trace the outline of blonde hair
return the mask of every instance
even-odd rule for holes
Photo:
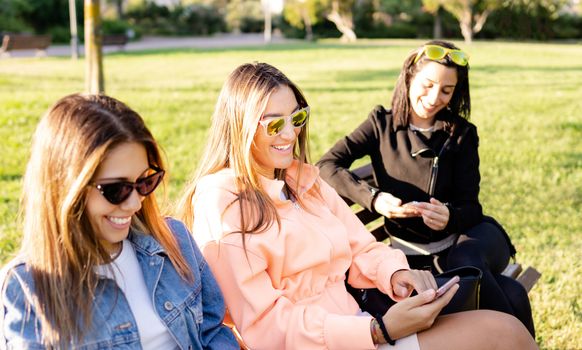
[[[258,123],[265,110],[271,94],[283,86],[289,87],[294,94],[300,108],[308,106],[307,101],[299,88],[280,71],[267,63],[249,63],[237,67],[229,76],[223,86],[214,110],[209,137],[197,171],[178,204],[178,215],[188,226],[192,227],[195,215],[192,201],[196,191],[198,181],[206,175],[215,173],[225,168],[234,169],[237,192],[237,198],[231,205],[238,201],[241,219],[241,230],[243,245],[245,244],[244,234],[263,232],[275,222],[280,223],[279,217],[272,201],[262,187],[256,169],[260,166],[254,158],[252,152],[253,142]],[[308,127],[307,122],[301,130],[294,148],[294,158],[299,160],[299,176],[301,171],[301,165],[308,162]],[[275,178],[285,180],[285,169],[276,169]],[[297,189],[287,188],[294,197]]]
[[[85,213],[88,186],[102,161],[114,147],[127,142],[137,142],[145,147],[150,165],[164,169],[161,153],[153,137],[138,114],[118,100],[102,95],[86,95],[74,94],[62,98],[42,117],[34,135],[30,159],[25,172],[22,200],[24,223],[24,235],[21,251],[22,258],[30,266],[35,286],[32,303],[39,318],[42,329],[43,344],[48,347],[69,347],[82,339],[83,335],[91,331],[92,305],[90,301],[94,299],[99,278],[94,271],[98,264],[112,262],[109,254],[101,244]],[[191,271],[180,251],[178,244],[162,216],[153,194],[143,199],[142,208],[132,219],[132,227],[152,236],[163,246],[176,270],[187,280],[192,278]]]

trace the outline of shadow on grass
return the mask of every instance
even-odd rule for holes
[[[506,65],[479,65],[475,67],[471,67],[471,71],[475,72],[484,73],[513,72],[539,72],[543,73],[556,72],[570,72],[568,71],[579,72],[582,68],[582,64],[578,65],[562,66],[528,66]]]
[[[562,152],[558,155],[556,155],[558,162],[559,167],[567,170],[571,170],[578,169],[582,170],[582,152]]]
[[[344,86],[340,87],[311,87],[307,86],[304,90],[308,90],[310,93],[319,92],[324,92],[332,94],[337,93],[355,92],[359,93],[372,92],[378,92],[379,88],[374,86],[368,87],[349,87]]]
[[[582,122],[564,122],[557,127],[561,130],[573,132],[576,134],[582,134]]]
[[[286,51],[327,50],[376,50],[388,47],[396,49],[409,49],[415,45],[406,45],[390,43],[381,43],[375,44],[365,43],[345,44],[306,42],[301,42],[297,43],[278,43],[263,45],[262,44],[245,46],[218,47],[198,48],[171,48],[149,49],[130,51],[122,51],[107,53],[106,56],[143,56],[164,54],[197,53],[213,52],[226,53],[247,51],[254,52],[261,51],[282,52]]]
[[[12,174],[0,173],[0,181],[19,181],[22,179],[23,175],[21,174]]]
[[[333,80],[336,82],[348,82],[352,81],[356,82],[363,81],[380,81],[385,82],[388,78],[393,77],[397,77],[401,71],[398,69],[392,69],[388,70],[384,69],[351,69],[347,70],[336,71],[333,75]]]

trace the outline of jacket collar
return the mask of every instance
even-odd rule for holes
[[[285,176],[285,180],[270,179],[259,174],[259,176],[264,190],[275,203],[281,203],[286,202],[280,196],[282,190],[285,182],[293,189],[297,191],[297,195],[300,197],[314,186],[319,176],[319,169],[311,164],[303,163],[300,170],[298,159],[293,161],[290,167],[286,169]]]
[[[150,235],[144,233],[136,229],[131,229],[128,236],[128,240],[137,248],[143,251],[150,256],[158,254],[165,253],[164,249],[157,240],[156,240]]]
[[[436,152],[432,148],[425,143],[424,138],[419,136],[417,132],[411,130],[410,128],[406,127],[406,131],[409,135],[408,138],[410,141],[411,150],[410,151],[412,156],[416,156],[426,151],[430,151],[434,154]],[[433,132],[433,137],[441,137],[444,135],[449,136],[445,129],[446,123],[442,120],[439,119],[435,121]]]
[[[447,109],[443,109],[437,113],[436,117],[435,126],[435,131],[440,130],[445,130],[446,122],[453,120],[453,116]],[[394,132],[401,130],[408,130],[409,125],[403,122],[393,114],[391,109],[385,112],[391,115],[391,121],[392,127]]]

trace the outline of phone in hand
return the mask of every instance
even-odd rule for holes
[[[459,276],[454,276],[444,284],[440,287],[438,288],[436,292],[435,299],[440,297],[448,291],[452,286],[460,281],[460,280]]]

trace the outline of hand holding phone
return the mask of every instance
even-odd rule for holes
[[[458,276],[454,276],[444,284],[440,287],[438,288],[436,292],[435,299],[440,297],[448,291],[452,286],[460,281],[460,277]]]

